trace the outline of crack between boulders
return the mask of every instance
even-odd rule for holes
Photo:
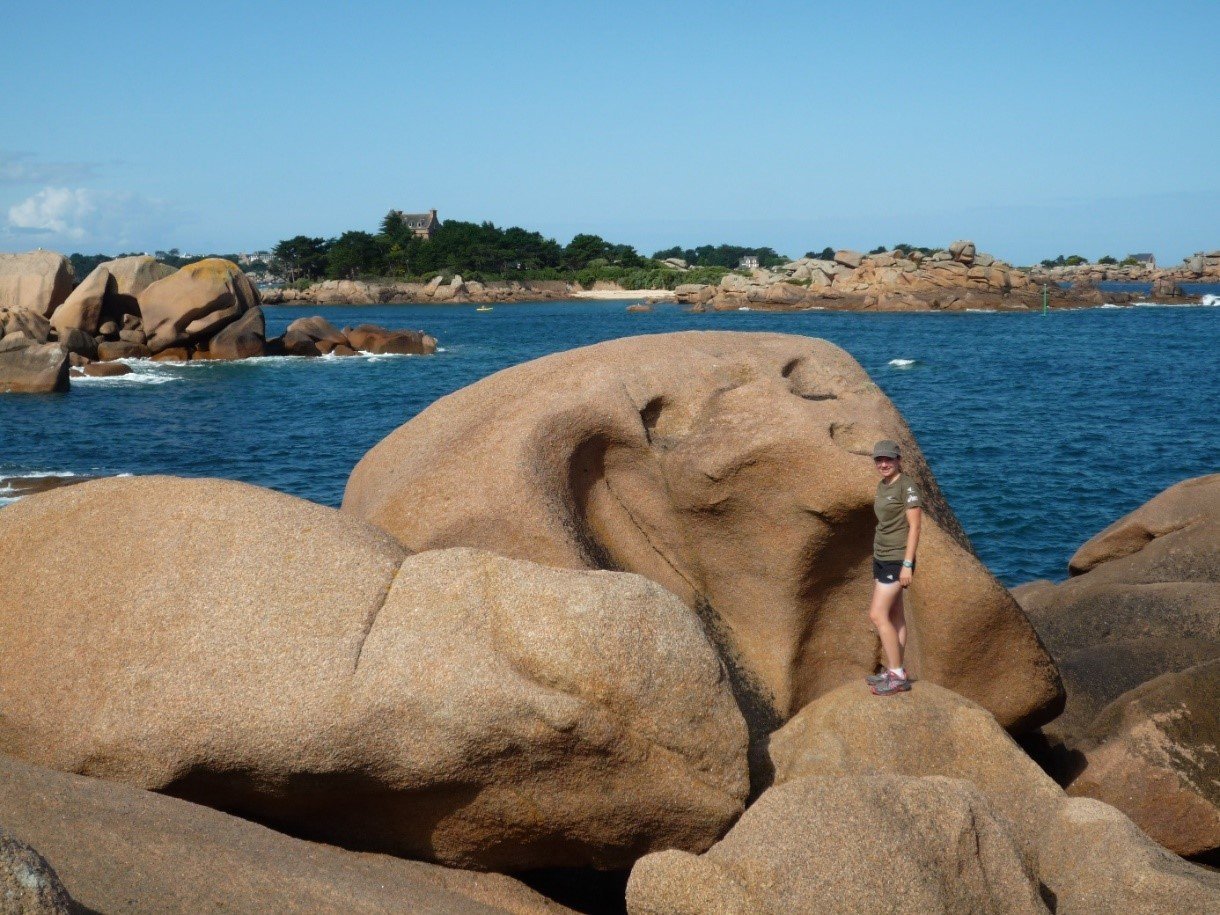
[[[388,600],[389,595],[405,562],[405,558],[400,563],[379,601],[373,609],[364,624],[357,647],[352,673],[354,677],[358,672],[365,645],[370,635],[378,617]]]

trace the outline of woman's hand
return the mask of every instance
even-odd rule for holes
[[[913,569],[905,567],[900,570],[899,581],[902,588],[908,588],[912,582],[913,576]]]

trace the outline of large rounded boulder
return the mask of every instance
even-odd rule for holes
[[[1071,743],[1086,732],[1092,720],[1104,707],[1143,682],[1220,657],[1220,473],[1179,482],[1086,542],[1069,561],[1070,578],[1059,584],[1043,581],[1023,585],[1013,591],[1062,669],[1067,688],[1066,713],[1046,729],[1051,736]]]
[[[1022,750],[987,711],[975,703],[931,683],[920,683],[910,692],[880,702],[862,683],[845,685],[810,704],[768,740],[767,752],[776,785],[807,777],[842,777],[868,775],[941,776],[967,781],[983,792],[997,809],[1012,821],[1023,843],[1033,847],[1048,817],[1065,799],[1064,791]]]
[[[875,439],[890,438],[903,443],[906,470],[920,482],[927,499],[918,573],[907,598],[911,611],[910,666],[922,677],[975,699],[1011,728],[1031,726],[1056,715],[1063,699],[1056,669],[1015,601],[975,557],[902,417],[853,358],[827,341],[777,334],[692,332],[621,339],[546,357],[508,369],[441,399],[386,438],[359,462],[347,484],[342,510],[385,528],[410,550],[467,545],[563,568],[622,569],[642,574],[665,586],[701,615],[725,656],[754,732],[762,734],[823,693],[875,669],[879,643],[868,622],[876,476],[870,454]]]
[[[252,822],[184,801],[112,782],[56,772],[0,755],[0,821],[39,851],[10,842],[0,827],[0,914],[9,915],[111,913],[162,915],[169,913],[336,913],[370,915],[407,911],[439,915],[572,915],[569,910],[544,898],[506,875],[465,871],[383,855],[356,852],[290,837]],[[41,898],[53,905],[67,897],[55,888],[60,879],[71,895],[68,905],[43,909],[29,906],[30,898]],[[28,906],[14,908],[5,893],[5,866],[17,879],[16,897]]]
[[[959,915],[1044,915],[1047,911],[1028,863],[1007,832],[1006,823],[971,785],[950,779],[876,776],[852,778],[804,778],[767,790],[720,843],[702,856],[671,850],[645,857],[633,868],[627,890],[628,911],[633,915],[778,915],[782,913],[931,912]]]
[[[0,254],[0,307],[25,308],[47,318],[68,296],[76,283],[71,263],[61,254],[41,249],[33,251],[20,254]]]
[[[1084,758],[1082,769],[1068,787],[1069,794],[1096,798],[1119,808],[1162,845],[1183,856],[1206,855],[1220,850],[1220,658],[1179,672],[1164,674],[1124,694],[1099,713],[1076,748]]]
[[[149,284],[137,296],[144,331],[148,337],[148,346],[154,353],[172,346],[206,340],[259,303],[258,291],[237,265],[225,259],[209,258],[186,266],[170,275]]]
[[[1208,911],[1220,904],[1220,877],[1190,865],[1156,845],[1123,814],[1100,803],[1070,797],[1041,770],[979,705],[931,684],[918,682],[910,692],[883,700],[870,694],[863,684],[849,684],[814,701],[771,737],[766,748],[776,787],[812,778],[852,779],[881,776],[954,778],[973,785],[1005,820],[1012,839],[1031,863],[1045,896],[1056,901],[1055,911],[1067,915],[1099,911],[1152,912]],[[1105,847],[1106,855],[1079,855],[1067,850],[1075,847]],[[1181,809],[1184,792],[1179,782],[1175,808]],[[1148,795],[1163,803],[1168,791]],[[1142,771],[1149,774],[1153,768],[1145,762]]]
[[[0,342],[0,393],[40,393],[61,392],[69,390],[69,353],[62,345],[49,343],[39,344],[20,334],[7,337]]]
[[[116,279],[117,291],[120,295],[137,296],[152,283],[177,273],[177,268],[161,262],[149,255],[132,255],[104,262],[100,266],[105,268]]]
[[[0,750],[44,766],[159,790],[325,841],[472,867],[507,869],[571,865],[621,866],[656,848],[706,849],[741,811],[747,791],[746,732],[719,659],[697,622],[674,596],[640,576],[556,570],[468,549],[409,556],[387,534],[334,510],[236,482],[149,477],[99,480],[23,499],[0,512],[0,548],[7,562],[0,593]]]
[[[117,295],[117,284],[115,279],[104,266],[98,266],[76,287],[63,303],[56,308],[50,317],[50,323],[58,335],[60,340],[64,340],[72,329],[80,330],[89,335],[96,335],[103,318],[108,300]]]

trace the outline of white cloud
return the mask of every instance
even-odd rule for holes
[[[157,243],[173,234],[179,215],[164,202],[129,193],[105,190],[47,186],[8,208],[4,234],[11,236],[36,236],[44,246],[91,245],[101,250],[120,249],[135,244]]]
[[[88,233],[86,226],[97,211],[97,192],[82,188],[75,189],[47,187],[8,209],[8,226],[19,233],[57,235],[76,240],[83,239]]]

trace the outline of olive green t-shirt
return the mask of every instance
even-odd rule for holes
[[[904,559],[909,531],[909,523],[906,516],[907,509],[922,508],[922,495],[916,483],[905,474],[900,475],[889,485],[879,481],[874,504],[875,513],[878,520],[874,542],[874,557],[881,561],[900,561]]]

